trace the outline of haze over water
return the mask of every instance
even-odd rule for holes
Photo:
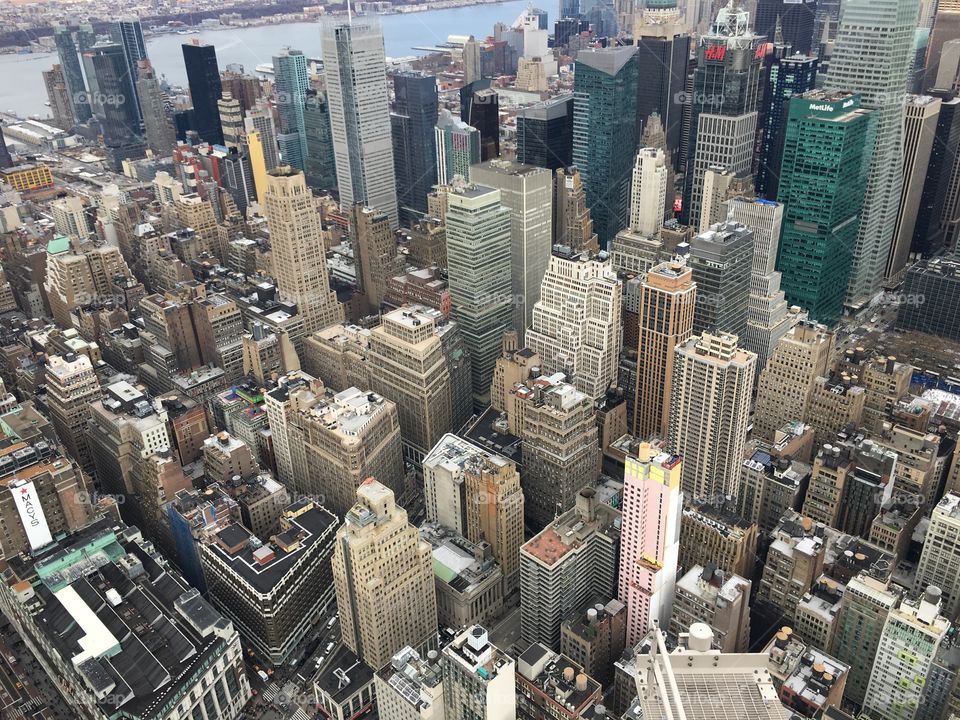
[[[173,85],[186,85],[181,45],[195,39],[216,45],[219,66],[222,70],[231,63],[241,63],[248,73],[253,73],[256,65],[271,62],[271,58],[281,47],[288,46],[302,51],[309,57],[320,57],[320,23],[287,24],[205,31],[190,35],[175,34],[155,36],[147,39],[147,53],[155,68]],[[411,49],[415,46],[430,46],[445,42],[450,34],[460,34],[484,37],[492,33],[495,22],[512,23],[528,4],[530,0],[513,0],[503,3],[384,16],[380,16],[387,57],[400,57],[424,53]],[[0,98],[0,110],[13,110],[24,116],[30,115],[49,116],[46,93],[41,73],[59,60],[54,54],[0,55],[0,77],[14,79],[4,83]],[[555,19],[558,6],[557,0],[538,0],[535,5],[548,11],[551,27]]]

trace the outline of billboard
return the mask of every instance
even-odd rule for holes
[[[33,482],[30,481],[10,488],[16,506],[24,529],[27,535],[31,548],[35,550],[52,542],[52,538]]]

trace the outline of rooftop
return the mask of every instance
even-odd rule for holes
[[[227,524],[210,538],[205,547],[218,561],[235,573],[256,591],[262,594],[270,594],[286,575],[297,568],[300,559],[314,545],[328,536],[332,538],[339,523],[334,515],[320,506],[308,502],[288,506],[281,517],[280,531],[267,541],[260,540],[239,523]]]

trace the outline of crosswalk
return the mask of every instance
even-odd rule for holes
[[[272,702],[277,696],[280,692],[280,686],[276,682],[272,682],[262,691],[262,698],[268,702]]]
[[[295,711],[290,717],[290,720],[311,720],[311,716],[301,707],[298,706]]]

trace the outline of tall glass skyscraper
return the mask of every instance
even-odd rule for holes
[[[130,85],[134,93],[134,102],[139,122],[143,121],[140,108],[139,92],[137,88],[138,72],[138,62],[148,59],[140,20],[135,17],[126,17],[117,21],[111,29],[111,34],[114,41],[122,47],[127,71],[130,79]]]
[[[704,175],[710,167],[721,166],[734,176],[748,175],[752,168],[760,96],[760,78],[764,54],[758,50],[763,39],[750,30],[749,12],[729,6],[721,9],[709,32],[699,39],[690,110],[690,148],[687,157],[683,204],[681,219],[687,224],[699,226],[703,199]]]
[[[854,92],[861,95],[863,106],[877,111],[876,145],[872,151],[868,187],[862,210],[858,236],[852,257],[846,303],[853,308],[862,307],[880,288],[893,236],[903,183],[903,118],[907,81],[912,66],[919,4],[916,0],[846,0],[843,4],[837,35],[825,83],[826,89]]]
[[[382,30],[373,18],[345,20],[341,18],[328,20],[323,26],[322,44],[337,175],[341,206],[347,209],[357,202],[386,213],[390,218],[392,227],[398,227],[397,198],[385,63],[385,55]]]
[[[83,123],[90,119],[92,114],[76,45],[68,27],[59,26],[54,29],[54,38],[69,95],[74,118],[77,123]]]
[[[780,174],[778,201],[785,205],[783,232],[777,265],[782,274],[782,288],[789,302],[804,307],[817,322],[832,324],[840,318],[857,238],[875,130],[875,113],[862,108],[860,95],[813,91],[790,100]]]
[[[637,87],[639,72],[638,51],[635,45],[599,49],[583,50],[577,56],[574,86],[573,161],[580,171],[601,248],[605,248],[628,222],[630,180],[638,142],[637,113]]]
[[[756,31],[771,42],[775,42],[776,27],[779,23],[784,43],[790,45],[795,53],[810,54],[813,44],[817,4],[816,0],[758,0],[755,24]]]
[[[819,59],[800,54],[774,58],[767,79],[764,98],[764,112],[762,132],[758,140],[755,174],[755,185],[757,196],[773,199],[777,194],[779,164],[782,147],[786,105],[790,98],[814,89]]]
[[[659,116],[665,133],[668,156],[676,169],[679,160],[683,109],[688,71],[691,38],[673,1],[662,0],[658,2],[647,2],[647,8],[641,15],[641,20],[633,29],[634,41],[638,47],[639,62],[643,69],[638,78],[638,103],[637,110],[638,128],[653,112]]]
[[[313,90],[308,90],[304,105],[304,134],[306,138],[307,150],[304,170],[307,184],[313,189],[327,191],[336,188],[336,171],[328,105],[326,95]]]
[[[209,44],[202,45],[196,42],[191,44],[183,44],[182,49],[193,107],[193,117],[192,126],[202,140],[211,144],[223,144],[224,140],[219,114],[218,101],[221,97],[222,88],[215,47]]]
[[[277,139],[279,146],[281,163],[300,169],[304,169],[308,150],[304,126],[304,104],[309,83],[306,58],[302,51],[284,48],[273,59],[274,76],[276,103],[280,120],[280,127]]]
[[[438,117],[438,100],[436,78],[431,75],[409,72],[400,72],[393,76],[395,104],[391,119],[395,169],[400,217],[405,227],[409,227],[427,211],[426,198],[437,181],[437,152],[435,136],[435,129]]]

